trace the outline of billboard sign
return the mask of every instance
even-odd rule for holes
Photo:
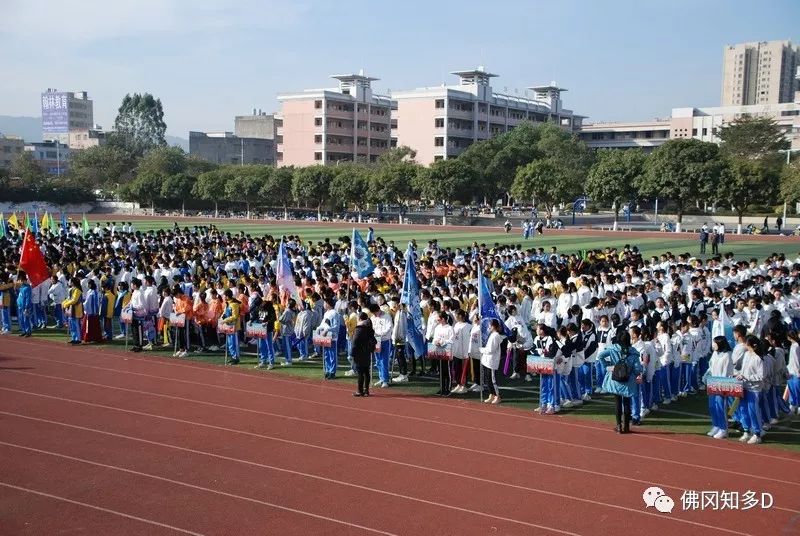
[[[61,92],[48,92],[41,95],[42,129],[43,133],[65,133],[69,131],[68,110],[69,99],[67,93]]]

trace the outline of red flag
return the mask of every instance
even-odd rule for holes
[[[27,229],[24,237],[19,264],[19,268],[25,271],[32,287],[36,287],[50,277],[50,271],[30,229]]]

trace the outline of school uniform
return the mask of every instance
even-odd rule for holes
[[[452,352],[452,345],[455,334],[453,327],[448,324],[438,324],[434,330],[433,335],[433,344],[439,349],[445,350],[448,349]],[[451,381],[451,374],[450,367],[448,362],[442,362],[439,367],[440,383],[440,389],[436,394],[446,395],[450,393]]]
[[[800,415],[800,346],[797,342],[793,342],[790,346],[787,368],[788,378],[787,386],[789,390],[790,400],[789,410]]]
[[[326,378],[334,378],[337,370],[337,343],[341,325],[340,316],[334,309],[330,309],[324,312],[322,322],[317,329],[317,334],[331,338],[331,345],[323,350],[323,367]]]
[[[60,280],[48,287],[48,295],[49,299],[54,305],[55,329],[61,329],[64,325],[64,318],[62,306],[62,302],[66,299],[67,293],[63,284]]]
[[[452,345],[453,361],[453,377],[458,386],[452,391],[461,393],[466,392],[466,381],[467,371],[469,367],[469,354],[470,332],[472,326],[466,322],[461,321],[456,323],[453,329],[454,333]]]
[[[496,371],[499,367],[501,351],[500,350],[502,337],[499,333],[492,331],[488,338],[485,346],[481,348],[481,365],[483,373],[484,381],[488,387],[490,395],[498,396],[498,391],[496,381]]]
[[[69,332],[72,343],[80,343],[82,339],[81,323],[84,315],[83,308],[82,291],[76,287],[70,290],[68,296],[62,304],[62,308],[68,314],[69,320]]]
[[[376,315],[373,315],[371,319],[372,325],[379,348],[376,357],[376,363],[378,371],[379,381],[375,383],[378,385],[387,385],[390,380],[389,365],[389,361],[391,353],[391,338],[393,323],[391,318],[388,313],[381,311]]]
[[[550,414],[560,411],[560,383],[554,368],[554,373],[549,375],[545,374],[540,375],[540,404],[539,411]],[[545,358],[554,359],[558,351],[558,347],[552,337],[548,335],[543,337],[537,335],[534,341],[534,350],[537,355]]]
[[[10,333],[11,329],[11,312],[12,298],[14,291],[14,286],[13,282],[8,282],[6,283],[0,283],[0,333],[5,334]]]
[[[31,334],[33,326],[33,312],[32,289],[29,283],[25,282],[19,288],[17,292],[17,316],[19,328],[21,334],[27,336]]]
[[[581,398],[585,401],[591,400],[591,395],[594,391],[593,371],[595,366],[598,349],[597,334],[593,328],[587,331],[582,331],[579,336],[581,337],[582,341],[584,362],[580,367],[578,371],[578,376]]]
[[[234,298],[227,300],[225,308],[220,318],[223,323],[235,326],[234,333],[226,335],[226,340],[227,350],[231,363],[238,364],[240,356],[239,341],[238,332],[241,328],[240,308],[241,306],[240,302]]]
[[[743,357],[740,375],[743,379],[744,395],[740,403],[742,407],[741,416],[741,423],[745,432],[742,441],[747,441],[753,436],[760,437],[762,433],[762,416],[760,406],[764,376],[764,365],[761,357],[747,350]]]
[[[726,397],[718,394],[708,394],[709,412],[712,424],[712,428],[708,435],[719,439],[726,436],[728,431],[727,412],[728,401]],[[734,373],[734,366],[731,352],[713,352],[709,362],[709,368],[705,376],[726,377],[733,377]]]
[[[673,389],[673,376],[676,365],[672,343],[667,333],[661,333],[656,337],[655,346],[657,356],[660,366],[656,373],[658,377],[657,403],[669,404],[673,401],[677,399],[677,394]]]
[[[280,325],[280,333],[285,363],[290,366],[292,362],[292,339],[295,338],[294,330],[296,313],[291,309],[285,308],[281,313],[278,321]]]
[[[616,332],[613,328],[610,327],[605,329],[599,327],[596,332],[596,337],[598,354],[611,345]],[[594,370],[596,381],[594,392],[598,394],[603,393],[602,386],[603,379],[605,376],[605,367],[597,358],[594,363]]]

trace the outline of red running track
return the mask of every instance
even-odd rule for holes
[[[573,535],[800,534],[800,456],[778,450],[649,431],[619,437],[603,425],[565,417],[542,417],[510,408],[481,406],[470,402],[422,397],[392,390],[366,399],[352,399],[349,385],[313,381],[87,347],[65,348],[51,341],[5,338],[0,357],[0,534],[52,534],[74,531],[90,534],[466,534],[560,534]],[[680,498],[684,490],[768,492],[775,497],[772,509],[683,511]],[[643,506],[642,491],[653,484],[660,487],[677,502],[671,516]]]

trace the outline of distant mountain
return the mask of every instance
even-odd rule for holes
[[[26,142],[37,142],[42,141],[41,122],[41,117],[18,116],[20,117],[12,116],[0,115],[0,134],[8,136],[15,136],[23,138]],[[187,153],[189,150],[189,140],[184,138],[167,135],[166,140],[170,146],[176,145],[182,147]]]

